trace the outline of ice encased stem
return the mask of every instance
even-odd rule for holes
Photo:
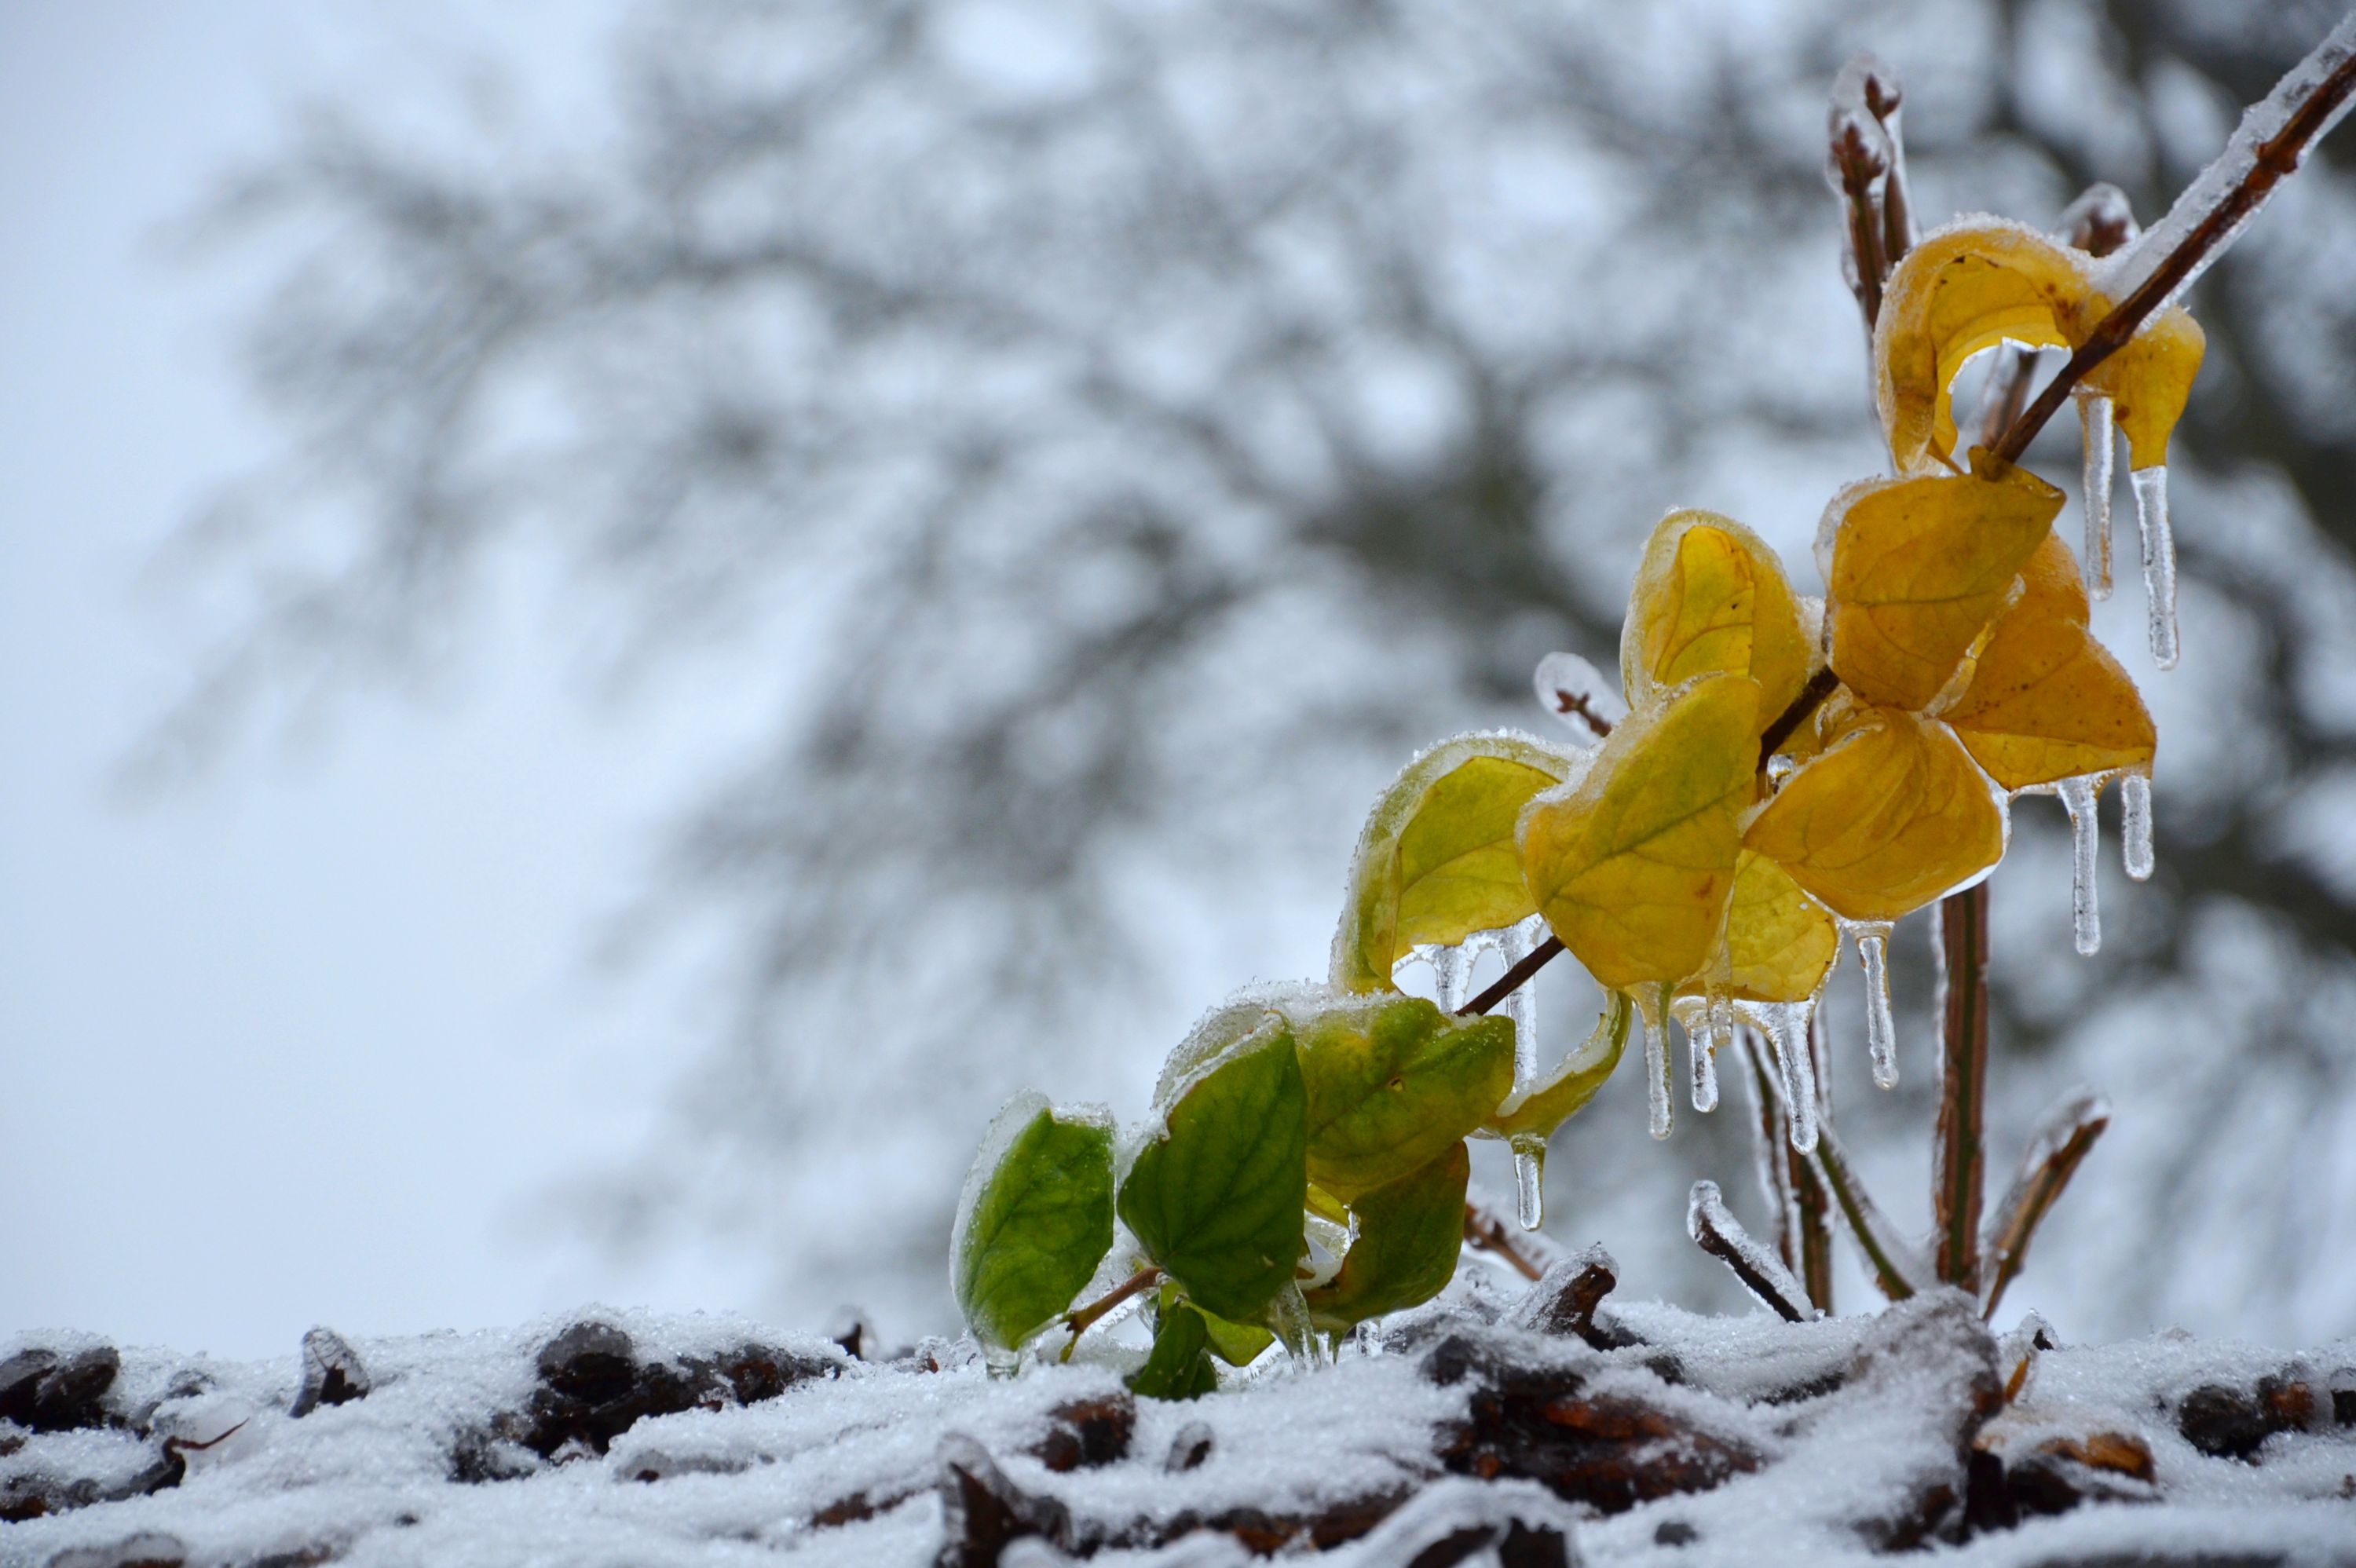
[[[2147,773],[2128,773],[2121,780],[2123,862],[2127,877],[2138,881],[2150,878],[2155,866],[2151,809],[2151,781]]]
[[[1874,1083],[1882,1089],[1895,1088],[1899,1082],[1894,1028],[1887,973],[1888,925],[1880,924],[1858,930],[1855,941],[1863,973],[1866,994],[1869,1051]]]
[[[2098,601],[2108,598],[2113,589],[2111,503],[2115,476],[2115,425],[2113,400],[2106,396],[2083,392],[2077,399],[2081,417],[2083,450],[2082,484],[2084,516],[2083,571],[2090,597]]]
[[[1508,995],[1502,1007],[1513,1023],[1515,1033],[1515,1083],[1517,1089],[1526,1090],[1536,1083],[1538,1072],[1536,1029],[1536,982],[1534,976]],[[1546,927],[1539,918],[1504,930],[1499,942],[1502,955],[1508,969],[1526,959],[1542,941]]]
[[[2163,670],[2174,668],[2179,657],[2176,593],[2176,563],[2167,491],[2167,473],[2164,464],[2133,470],[2130,478],[2136,507],[2148,622],[2149,648],[2156,665]]]
[[[1526,1133],[1515,1135],[1509,1141],[1515,1168],[1517,1221],[1526,1231],[1537,1231],[1543,1223],[1543,1173],[1547,1140],[1543,1134]]]
[[[2062,780],[2053,787],[2066,812],[2072,827],[2073,944],[2081,956],[2092,956],[2100,950],[2101,930],[2096,885],[2096,859],[2099,835],[2098,808],[2099,774]]]
[[[1454,1014],[1467,999],[1467,990],[1474,955],[1469,942],[1430,949],[1430,962],[1434,972],[1438,1003],[1443,1012]]]

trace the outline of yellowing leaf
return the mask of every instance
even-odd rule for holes
[[[1953,465],[1957,437],[1949,396],[1955,375],[1972,356],[2006,341],[2037,347],[2082,347],[2115,303],[2094,289],[2094,271],[2085,255],[2017,224],[1987,222],[1951,229],[1914,247],[1890,276],[1877,325],[1875,347],[1877,398],[1890,445],[1901,473],[1914,474]],[[2128,439],[2133,467],[2160,464],[2203,356],[2204,336],[2188,314],[2179,306],[2147,321],[2134,337],[2089,373],[2081,385],[2115,399],[2117,427]]]
[[[1794,773],[1749,825],[1742,847],[1776,862],[1805,891],[1837,913],[1855,921],[1893,921],[1975,877],[1996,864],[2004,848],[2004,816],[1987,783],[1957,740],[1944,727],[1900,709],[1865,709],[1854,728]]]
[[[1727,920],[1724,991],[1732,999],[1770,1003],[1800,1001],[1814,996],[1838,953],[1838,933],[1832,916],[1774,862],[1746,848],[1740,854]]]
[[[1614,731],[1582,782],[1537,798],[1522,817],[1521,849],[1525,880],[1553,931],[1598,980],[1611,989],[1683,980],[1701,967],[1719,938],[1740,839],[1738,817],[1754,800],[1760,707],[1758,683],[1743,676],[1708,675]]]
[[[2072,331],[2092,328],[2081,319],[2092,287],[2084,256],[2022,226],[1994,222],[1954,229],[1915,246],[1887,281],[1875,334],[1877,400],[1891,450],[1902,475],[1949,466],[1957,439],[1949,399],[1953,379],[1970,357],[2007,341],[2038,347],[2075,347]]]
[[[1355,993],[1389,991],[1394,964],[1415,944],[1452,944],[1472,932],[1508,926],[1536,912],[1524,884],[1514,835],[1519,814],[1533,795],[1558,784],[1584,766],[1584,759],[1518,735],[1466,735],[1435,748],[1409,764],[1377,804],[1362,835],[1330,966],[1334,987]]]
[[[1483,1126],[1503,1138],[1529,1134],[1546,1137],[1591,1101],[1622,1059],[1633,1009],[1623,992],[1607,993],[1604,1011],[1590,1036],[1569,1054],[1549,1076],[1506,1100]]]
[[[1969,686],[1941,716],[1984,770],[2006,789],[2017,790],[2087,773],[2148,765],[2156,745],[2156,730],[2129,676],[2086,629],[2087,600],[2075,563],[2061,541],[2050,537],[2023,572],[2023,594],[1998,620],[1973,669]]]
[[[1832,667],[1842,681],[1869,702],[1921,710],[1941,693],[2006,601],[2016,577],[2046,537],[2062,504],[2062,493],[2028,471],[1976,453],[1972,475],[1872,481],[1845,488],[1828,508],[1819,538],[1819,552],[1826,550]]]
[[[2205,352],[2205,334],[2180,305],[2161,314],[2146,324],[2132,339],[2094,368],[2081,384],[2113,398],[2116,428],[2128,441],[2131,467],[2139,469],[2165,464],[2170,432],[2182,413]]]
[[[1762,727],[1794,699],[1810,672],[1812,646],[1795,598],[1775,553],[1748,528],[1712,512],[1691,510],[1671,513],[1653,530],[1632,590],[1622,645],[1622,686],[1630,706],[1641,708],[1657,694],[1706,673],[1749,675],[1762,686],[1760,710]]]

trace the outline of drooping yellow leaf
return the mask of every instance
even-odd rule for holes
[[[1815,994],[1837,956],[1838,933],[1831,914],[1774,862],[1746,848],[1738,857],[1736,876],[1728,911],[1723,991],[1730,999],[1769,1003],[1803,1001]]]
[[[2115,425],[2129,443],[2130,466],[2139,469],[2165,464],[2170,433],[2185,407],[2205,352],[2205,335],[2190,315],[2179,305],[2149,320],[2132,339],[2096,367],[2081,384],[2113,398]]]
[[[1556,750],[1527,737],[1494,733],[1460,736],[1412,762],[1375,806],[1361,838],[1331,960],[1331,982],[1344,992],[1364,993],[1392,989],[1391,968],[1416,944],[1454,944],[1473,932],[1511,925],[1536,912],[1524,884],[1515,835],[1520,811],[1535,795],[1563,783],[1585,766],[1585,757]]]
[[[1921,710],[1941,693],[2008,599],[2015,579],[2050,531],[2063,494],[2031,473],[1975,453],[1973,473],[1866,482],[1842,490],[1826,514],[1817,548],[1826,560],[1832,667],[1841,680],[1869,702]]]
[[[1622,667],[1623,690],[1634,708],[1695,677],[1711,673],[1744,674],[1760,682],[1762,725],[1784,709],[1810,674],[1811,645],[1796,600],[1778,558],[1757,535],[1732,519],[1703,510],[1672,512],[1657,525],[1648,542],[1632,590],[1622,633]]]
[[[1745,676],[1712,675],[1700,677],[1616,729],[1580,783],[1539,796],[1523,815],[1520,844],[1525,881],[1556,934],[1601,984],[1614,989],[1683,980],[1701,967],[1719,938],[1740,837],[1738,816],[1753,801],[1759,726],[1759,685]]]
[[[1952,382],[1966,359],[2007,341],[2034,347],[2071,347],[2092,285],[2085,257],[2021,225],[1993,221],[1952,229],[1914,247],[1890,275],[1877,322],[1874,347],[1878,403],[1891,450],[1901,475],[1934,471],[1952,464],[1957,438],[1949,398]]]
[[[2024,571],[2022,595],[2000,616],[1975,664],[1968,687],[1941,715],[1980,766],[2003,787],[2017,790],[2088,773],[2149,765],[2156,744],[2156,729],[2130,677],[2087,629],[2087,599],[2075,562],[2059,539],[2049,537]]]
[[[1854,727],[1795,772],[1748,826],[1742,847],[1776,862],[1805,891],[1838,915],[1856,921],[1893,921],[1979,875],[1996,863],[2004,849],[2003,810],[1959,741],[1943,725],[1894,708],[1861,709]]]
[[[1914,247],[1890,276],[1877,324],[1875,348],[1877,398],[1890,449],[1903,475],[1954,467],[1957,438],[1950,400],[1952,383],[1966,359],[2005,342],[2076,349],[2083,345],[2115,304],[2095,288],[2095,270],[2085,255],[2022,226],[1993,220],[1955,227]],[[2203,355],[2204,335],[2180,306],[2146,322],[2135,336],[2086,376],[2083,387],[2114,398],[2118,428],[2128,439],[2133,467],[2160,464]]]

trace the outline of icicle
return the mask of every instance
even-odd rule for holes
[[[1855,928],[1855,943],[1862,968],[1866,993],[1869,1050],[1874,1083],[1884,1090],[1895,1088],[1900,1081],[1886,965],[1888,924],[1879,923]]]
[[[1517,1221],[1525,1231],[1539,1230],[1543,1221],[1543,1171],[1547,1142],[1544,1135],[1526,1133],[1515,1135],[1510,1141],[1515,1176]]]
[[[2115,427],[2113,400],[2108,397],[2083,392],[2077,399],[2081,416],[2083,453],[2082,484],[2084,515],[2083,570],[2090,598],[2098,601],[2108,598],[2113,589],[2111,507],[2115,473]]]
[[[1268,1323],[1293,1361],[1301,1365],[1315,1366],[1319,1359],[1318,1337],[1310,1317],[1299,1283],[1288,1281],[1269,1306]]]
[[[1538,1072],[1536,1026],[1536,985],[1534,980],[1524,984],[1508,996],[1502,1007],[1515,1028],[1515,1083],[1517,1091],[1526,1091],[1536,1083]],[[1501,933],[1499,944],[1504,961],[1509,969],[1527,957],[1542,941],[1546,929],[1542,917],[1507,929]]]
[[[1430,949],[1430,959],[1436,976],[1437,1001],[1441,1011],[1453,1015],[1467,999],[1469,979],[1473,955],[1469,950],[1469,943],[1448,946],[1436,946]]]
[[[2136,506],[2147,609],[2149,645],[2155,663],[2162,670],[2173,669],[2179,657],[2176,599],[2176,564],[2167,492],[2167,472],[2163,464],[2131,471],[2130,478]]]
[[[1687,1029],[1690,1062],[1692,1104],[1697,1113],[1714,1113],[1719,1098],[1716,1059],[1720,1050],[1730,1050],[1734,1019],[1731,1003],[1722,993],[1708,996],[1703,1018],[1694,1020],[1702,1024],[1702,1029]]]
[[[1813,1151],[1817,1142],[1817,1092],[1810,1038],[1815,1000],[1795,1003],[1762,1005],[1756,1008],[1764,1033],[1772,1043],[1781,1072],[1792,1147],[1803,1154]]]
[[[2097,802],[2102,775],[2083,775],[2061,781],[2053,787],[2069,817],[2072,837],[2072,901],[2074,949],[2083,957],[2098,953],[2102,940],[2096,886],[2096,858],[2099,833]]]
[[[1668,1051],[1666,1008],[1656,1004],[1639,1007],[1644,1030],[1644,1052],[1649,1100],[1649,1131],[1655,1139],[1665,1139],[1671,1133],[1673,1119],[1670,1060]]]
[[[2126,874],[2137,882],[2149,879],[2155,867],[2151,810],[2151,782],[2147,773],[2128,773],[2121,778],[2123,861]]]

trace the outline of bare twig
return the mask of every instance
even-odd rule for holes
[[[1551,933],[1521,960],[1511,966],[1497,980],[1458,1009],[1459,1016],[1475,1016],[1486,1014],[1564,950],[1562,942]]]
[[[2094,1091],[2081,1089],[2065,1097],[2039,1125],[2014,1181],[1987,1232],[1983,1245],[1987,1259],[1982,1301],[1983,1317],[1992,1317],[2008,1285],[2019,1274],[2036,1230],[2109,1121],[2109,1104]]]
[[[2146,245],[2181,232],[2156,261],[2143,261],[2139,247],[2126,258],[2126,275],[2141,275],[2139,284],[2104,318],[1992,450],[1994,456],[2015,463],[2083,378],[2131,339],[2146,320],[2168,303],[2233,240],[2284,177],[2297,170],[2309,143],[2329,127],[2356,90],[2356,16],[2350,17],[2286,76],[2258,112],[2276,107],[2284,112],[2280,128],[2248,150],[2247,167],[2203,210],[2180,224],[2176,211],[2146,239]],[[2204,197],[2205,179],[2188,189],[2179,205]]]
[[[1688,1213],[1688,1233],[1702,1250],[1725,1263],[1750,1293],[1789,1322],[1803,1322],[1814,1317],[1800,1282],[1766,1249],[1750,1236],[1727,1208],[1716,1182],[1700,1179],[1692,1188]]]
[[[1807,1156],[1790,1147],[1788,1112],[1767,1048],[1753,1030],[1743,1031],[1744,1054],[1750,1065],[1758,1118],[1753,1133],[1767,1199],[1780,1217],[1777,1248],[1786,1267],[1801,1280],[1808,1300],[1818,1312],[1830,1313],[1833,1304],[1828,1200]],[[1794,1048],[1814,1051],[1813,1031]],[[1816,1083],[1826,1083],[1823,1062],[1816,1063]],[[1828,1110],[1820,1099],[1819,1117]]]
[[[1840,1148],[1828,1119],[1820,1118],[1817,1147],[1810,1157],[1885,1296],[1893,1301],[1905,1299],[1915,1294],[1926,1272],[1863,1188]]]

